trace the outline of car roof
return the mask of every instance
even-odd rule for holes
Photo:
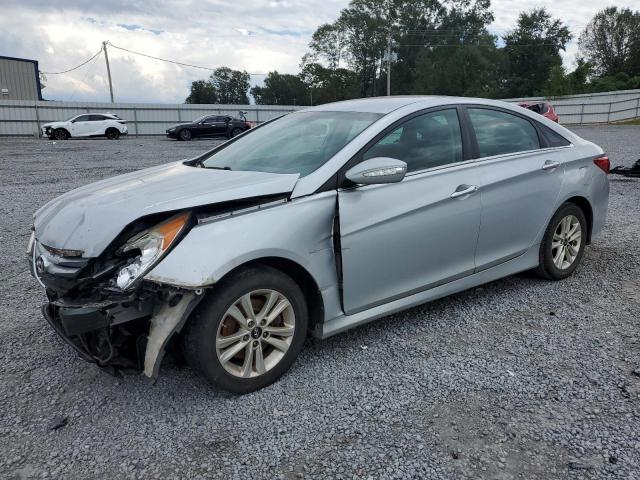
[[[514,104],[498,100],[466,97],[442,96],[428,96],[396,96],[374,97],[342,101],[338,102],[330,103],[308,108],[300,111],[349,111],[356,112],[388,114],[397,109],[414,104],[421,109],[443,105],[460,104],[475,104],[502,107],[506,106],[512,108]]]

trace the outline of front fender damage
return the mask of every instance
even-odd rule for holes
[[[194,292],[185,294],[175,305],[167,304],[161,306],[157,313],[150,319],[150,326],[144,358],[144,363],[143,374],[152,379],[157,379],[160,365],[165,353],[165,349],[169,341],[175,333],[179,333],[186,321],[190,313],[202,297]]]

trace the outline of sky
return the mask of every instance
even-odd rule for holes
[[[347,6],[349,0],[192,0],[117,0],[99,1],[67,0],[60,2],[45,0],[3,0],[3,13],[0,17],[0,55],[26,58],[38,60],[41,72],[59,72],[78,65],[98,52],[103,41],[109,41],[113,45],[159,57],[212,68],[224,65],[252,73],[252,84],[260,84],[265,73],[275,70],[281,73],[298,73],[301,58],[307,51],[311,35],[318,26],[336,19],[341,9]],[[131,54],[110,46],[108,50],[116,102],[182,103],[188,94],[190,82],[208,77],[207,70],[183,67]],[[501,34],[513,27],[520,11],[545,6],[553,16],[563,20],[575,37],[563,55],[565,66],[572,69],[577,51],[577,38],[596,11],[608,5],[638,9],[637,0],[621,0],[605,4],[599,0],[492,0],[495,21],[490,27],[492,33]],[[47,74],[43,96],[50,100],[85,101],[110,101],[104,56],[99,54],[95,59],[77,70],[63,75]]]

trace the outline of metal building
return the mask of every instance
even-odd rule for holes
[[[0,56],[0,100],[42,100],[40,79],[39,76],[38,61],[34,60],[10,57],[4,56]]]

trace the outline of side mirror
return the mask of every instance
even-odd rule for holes
[[[407,171],[407,164],[401,160],[385,157],[376,157],[364,161],[353,167],[346,172],[346,178],[357,184],[378,184],[395,183],[399,182],[404,178]]]

